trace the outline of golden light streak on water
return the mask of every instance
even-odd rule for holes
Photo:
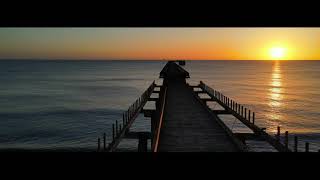
[[[269,102],[268,104],[271,110],[268,116],[272,122],[278,125],[280,124],[276,123],[274,122],[280,122],[282,116],[280,112],[284,105],[283,102],[284,97],[283,93],[284,89],[282,83],[282,78],[281,65],[279,61],[275,61],[272,68],[272,72],[271,76],[269,94]],[[275,132],[276,130],[276,126],[271,130]]]

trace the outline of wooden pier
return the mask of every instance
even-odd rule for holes
[[[163,78],[163,85],[158,85],[153,82],[143,94],[131,105],[127,111],[123,113],[122,121],[116,121],[112,129],[112,141],[106,147],[106,138],[104,133],[102,147],[100,138],[98,138],[98,151],[107,152],[114,152],[122,139],[127,138],[139,139],[138,152],[148,152],[148,139],[151,139],[151,152],[245,152],[250,151],[245,141],[249,140],[264,141],[272,146],[276,150],[280,152],[293,152],[288,145],[288,132],[286,131],[283,143],[280,139],[280,126],[276,135],[269,135],[265,130],[267,129],[258,127],[255,123],[255,113],[234,100],[211,88],[201,81],[197,86],[191,86],[185,80],[190,77],[188,72],[186,71],[174,61],[169,61],[165,66],[160,73],[160,78]],[[234,133],[219,117],[220,114],[227,114],[233,116],[250,129],[253,133]],[[150,131],[146,132],[133,132],[129,130],[136,118],[141,112],[146,117],[150,117],[151,121]],[[210,101],[218,103],[224,110],[211,110],[207,104]],[[144,105],[149,101],[154,101],[156,109],[144,109]],[[294,152],[297,152],[297,147],[298,141],[296,136],[295,138]],[[159,94],[158,98],[150,98],[153,93]],[[200,94],[206,94],[211,98],[201,98]],[[306,152],[309,152],[309,144],[306,144]],[[159,87],[159,91],[154,89]]]

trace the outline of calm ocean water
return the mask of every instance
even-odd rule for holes
[[[96,150],[97,137],[106,132],[108,142],[111,135],[111,128],[113,121],[121,119],[121,113],[155,80],[159,85],[162,81],[158,79],[159,73],[166,62],[162,61],[26,61],[0,61],[0,149],[15,148],[31,149],[35,148],[52,149],[85,150]],[[303,149],[305,140],[310,142],[310,150],[320,150],[320,61],[187,61],[185,68],[189,71],[191,78],[187,80],[191,84],[198,84],[200,79],[213,88],[222,92],[227,96],[248,107],[256,112],[256,122],[258,126],[267,128],[268,132],[275,134],[277,126],[281,126],[282,131],[289,131],[291,140],[293,135],[298,135],[300,140],[299,148]],[[150,126],[150,120],[141,116],[136,121],[133,130],[148,130]],[[242,125],[230,117],[224,117],[224,121],[235,131],[247,131]],[[120,144],[121,149],[136,149],[136,140],[127,140]],[[255,142],[252,149],[263,150],[269,148]]]

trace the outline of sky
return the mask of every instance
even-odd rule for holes
[[[119,60],[123,59],[146,60],[178,59],[193,60],[268,60],[272,59],[287,60],[316,60],[320,59],[320,28],[0,28],[0,59],[58,59]]]

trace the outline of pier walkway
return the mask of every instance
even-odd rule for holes
[[[192,90],[182,79],[170,79],[168,83],[167,100],[165,108],[165,113],[162,125],[159,141],[159,151],[172,151],[176,152],[181,151],[237,151],[237,147],[232,142],[227,134],[213,118],[208,111],[204,109],[202,104],[194,96]]]

